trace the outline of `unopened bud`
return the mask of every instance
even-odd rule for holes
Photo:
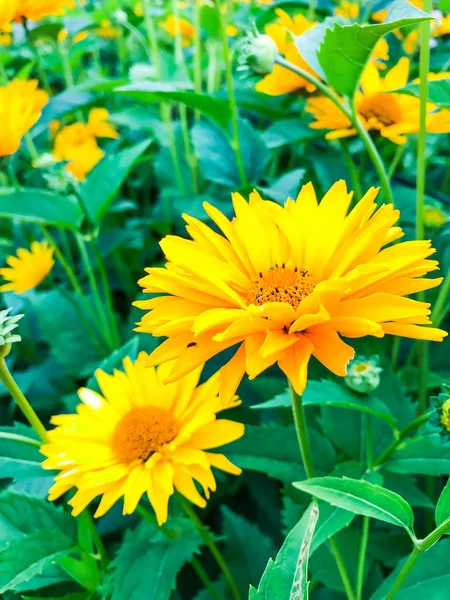
[[[358,356],[350,362],[348,369],[348,372],[344,379],[347,386],[354,391],[363,394],[368,394],[377,388],[380,383],[380,375],[382,369],[379,365],[379,356],[373,356],[368,359],[362,356]]]
[[[250,70],[257,75],[266,75],[272,73],[278,53],[277,47],[273,39],[269,36],[265,34],[250,34],[241,46],[241,54],[239,58],[239,63]]]

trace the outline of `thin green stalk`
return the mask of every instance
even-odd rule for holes
[[[300,395],[296,393],[291,383],[289,382],[290,395],[295,427],[303,463],[307,478],[309,479],[315,477],[315,472],[312,460],[311,452],[308,435],[303,403]]]
[[[364,416],[365,423],[366,441],[366,457],[367,467],[369,470],[372,468],[373,458],[373,436],[371,418],[369,414],[365,413]]]
[[[355,107],[351,109],[341,102],[340,98],[328,87],[318,79],[306,71],[289,62],[280,55],[278,55],[275,62],[284,67],[299,75],[311,83],[335,104],[348,119],[357,131],[363,142],[375,168],[378,174],[386,201],[393,204],[393,198],[388,177],[383,162],[373,141],[369,134],[363,126],[356,112]]]
[[[17,434],[6,432],[0,432],[0,439],[4,439],[12,441],[16,441],[21,443],[40,448],[41,442],[35,439],[25,436]]]
[[[99,271],[103,289],[104,296],[109,317],[113,340],[114,344],[116,348],[120,346],[120,337],[117,322],[116,315],[113,304],[112,296],[104,263],[103,258],[95,241],[91,241],[90,245]]]
[[[86,523],[93,543],[96,549],[100,559],[100,562],[105,572],[107,568],[110,561],[108,555],[106,548],[100,535],[95,525],[92,515],[87,511],[89,510],[84,510],[80,516],[83,515],[86,520]]]
[[[396,437],[385,449],[377,458],[373,463],[372,467],[378,466],[387,460],[399,445],[403,439],[405,439],[410,432],[418,427],[422,424],[428,421],[430,416],[431,412],[426,413],[421,415],[412,421],[403,429],[397,433]]]
[[[307,19],[310,21],[314,21],[315,17],[315,14],[317,6],[318,0],[310,0],[308,9],[307,14]]]
[[[191,564],[200,580],[209,592],[212,598],[216,600],[222,600],[221,596],[216,589],[208,574],[201,563],[195,555],[191,560]]]
[[[27,41],[35,57],[37,67],[40,80],[46,92],[50,95],[51,93],[51,89],[47,75],[42,63],[41,57],[38,49],[34,41],[30,31],[28,27],[28,22],[26,18],[23,18],[22,23]]]
[[[201,26],[201,16],[202,0],[195,0],[194,17],[194,27],[195,31],[194,36],[194,89],[197,94],[202,94],[202,49]],[[200,112],[195,110],[194,116],[197,121],[200,117]]]
[[[18,386],[10,372],[7,366],[4,358],[8,353],[10,348],[4,346],[1,350],[0,369],[0,379],[19,407],[25,417],[37,434],[42,443],[48,443],[49,439],[48,438],[47,432],[36,413]]]
[[[232,596],[236,600],[241,600],[241,596],[238,587],[221,552],[213,538],[201,520],[197,515],[191,504],[184,499],[181,495],[178,495],[178,499],[185,513],[191,520],[216,561],[226,580]]]
[[[334,538],[330,538],[329,541],[330,548],[336,563],[348,600],[356,600],[355,596],[343,558],[341,553]]]
[[[76,234],[76,238],[84,267],[91,289],[96,309],[97,316],[100,321],[104,337],[111,351],[115,349],[115,345],[111,335],[101,298],[89,256],[87,252],[85,243],[81,235]]]
[[[230,106],[232,130],[232,139],[230,142],[235,152],[238,171],[242,185],[247,187],[248,183],[243,158],[240,141],[238,108],[235,95],[232,68],[232,60],[229,46],[229,42],[227,32],[227,12],[223,13],[221,9],[222,2],[217,1],[217,13],[219,17],[222,41],[222,49],[225,66],[225,72],[228,97],[228,101]]]
[[[385,596],[385,600],[389,600],[395,596],[400,589],[403,583],[413,568],[416,564],[422,552],[416,547],[412,552],[401,570],[388,594]]]
[[[362,600],[363,596],[363,591],[365,571],[366,559],[370,527],[370,517],[364,516],[362,520],[362,529],[359,552],[358,559],[357,575],[356,592],[356,600]]]
[[[212,95],[215,91],[216,87],[216,81],[219,76],[220,78],[220,70],[218,62],[218,50],[216,42],[212,39],[209,39],[207,46],[208,59],[207,78],[207,84],[206,86],[208,95]]]
[[[351,179],[355,197],[357,203],[362,197],[362,192],[361,188],[359,175],[358,170],[352,156],[347,144],[344,140],[340,143],[344,156]]]
[[[406,144],[402,144],[404,145],[397,145],[397,147],[392,161],[389,167],[388,172],[388,179],[391,180],[396,171],[397,167],[401,160],[403,156],[406,149]]]
[[[30,133],[28,131],[24,136],[24,140],[31,158],[32,162],[35,162],[39,157],[39,153],[37,150]]]
[[[397,365],[400,349],[401,342],[401,338],[399,337],[394,337],[392,344],[392,351],[391,362],[393,367],[396,367]]]
[[[443,316],[448,309],[448,303],[447,305],[448,298],[450,291],[450,269],[446,275],[442,284],[431,314],[431,321],[435,326],[439,326],[443,319]]]

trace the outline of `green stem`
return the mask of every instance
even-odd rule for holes
[[[375,461],[372,466],[374,467],[380,465],[388,459],[398,446],[401,442],[410,432],[429,420],[431,412],[426,413],[421,415],[412,421],[403,429],[397,433],[397,436],[378,457]]]
[[[191,564],[200,580],[209,592],[212,598],[216,600],[222,600],[221,596],[216,589],[214,585],[203,566],[200,562],[197,557],[194,556],[191,560]]]
[[[241,596],[238,587],[221,552],[213,538],[203,523],[197,515],[191,504],[184,499],[181,495],[178,495],[178,499],[185,513],[192,521],[200,535],[216,561],[228,584],[232,597],[236,600],[241,600]]]
[[[356,596],[356,600],[362,600],[363,596],[363,591],[366,559],[370,527],[370,517],[364,516],[362,522],[362,529],[360,545],[359,551],[357,573]]]
[[[347,144],[346,142],[341,140],[341,146],[347,166],[351,179],[356,201],[357,203],[362,197],[362,192],[360,182],[359,173]]]
[[[303,464],[308,479],[313,478],[315,474],[311,453],[306,423],[303,403],[300,395],[296,393],[291,383],[289,382],[290,395],[295,427]]]
[[[310,21],[314,21],[315,17],[315,13],[317,5],[318,0],[310,0],[308,9],[307,14],[307,19]]]
[[[33,37],[28,27],[28,22],[26,18],[23,18],[22,23],[27,41],[35,57],[39,78],[41,81],[46,92],[51,96],[51,88],[47,76],[46,72],[42,64],[41,57],[37,47],[34,42]]]
[[[349,577],[342,555],[337,545],[336,541],[332,538],[330,538],[329,543],[331,551],[333,555],[345,590],[348,600],[356,600],[354,592]]]
[[[3,356],[0,361],[0,379],[19,407],[25,417],[36,432],[42,443],[48,443],[49,439],[48,438],[47,432],[36,413],[16,383],[8,368],[4,359],[5,353],[3,352]]]
[[[91,513],[86,510],[81,514],[85,515],[86,523],[93,543],[100,558],[100,563],[102,566],[105,572],[110,562],[106,548],[100,535],[96,527]]]
[[[247,187],[248,183],[243,158],[240,141],[238,109],[235,95],[232,68],[232,63],[227,32],[227,12],[223,13],[221,9],[222,4],[219,0],[217,3],[217,13],[219,17],[222,41],[222,49],[225,66],[225,74],[227,87],[229,106],[230,104],[232,131],[232,137],[231,144],[235,152],[238,171],[242,185]]]
[[[202,94],[202,48],[201,25],[201,14],[202,0],[195,0],[194,19],[194,26],[195,30],[194,39],[194,89],[197,94]],[[200,112],[196,110],[194,114],[196,120],[200,119]]]
[[[120,345],[120,338],[112,297],[105,266],[103,259],[96,242],[92,241],[90,245],[99,270],[107,309],[109,316],[109,318],[114,344],[117,349]]]
[[[30,133],[28,131],[24,136],[24,140],[31,158],[32,162],[36,162],[39,157],[39,153],[37,150]]]
[[[0,439],[4,439],[12,441],[16,441],[22,443],[39,448],[41,447],[41,442],[32,438],[25,436],[17,434],[5,432],[0,432]]]
[[[398,145],[395,152],[393,159],[389,167],[388,172],[388,176],[389,180],[391,180],[404,153],[406,149],[406,144],[402,144],[404,145]]]
[[[447,273],[443,282],[441,285],[440,290],[432,311],[431,318],[432,323],[436,326],[439,326],[442,321],[443,316],[448,309],[447,303],[447,299],[450,292],[450,269]]]
[[[392,351],[391,362],[393,367],[396,367],[397,365],[400,350],[401,338],[399,337],[394,337],[392,344]]]
[[[278,55],[275,62],[284,67],[299,75],[314,85],[320,91],[334,103],[349,120],[360,136],[366,148],[368,154],[378,174],[386,201],[393,204],[393,198],[388,177],[382,160],[372,139],[361,123],[354,107],[351,111],[332,90],[311,74],[286,60],[280,55]]]
[[[384,600],[389,600],[394,597],[401,587],[404,581],[411,571],[416,564],[422,552],[416,547],[412,552],[401,570],[388,594],[386,595]]]

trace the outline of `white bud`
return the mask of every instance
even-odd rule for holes
[[[368,359],[362,356],[355,357],[349,364],[347,374],[344,380],[348,387],[354,391],[363,394],[368,394],[377,388],[380,383],[380,373],[382,372],[382,368],[378,366],[379,364],[379,357],[375,355],[369,358]]]

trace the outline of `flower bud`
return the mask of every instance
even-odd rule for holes
[[[344,379],[347,386],[354,391],[363,394],[368,394],[377,388],[380,383],[380,373],[382,372],[382,368],[378,366],[379,364],[379,357],[376,355],[369,358],[368,359],[362,356],[358,356],[353,359],[349,365],[347,374]]]
[[[272,38],[266,34],[262,35],[257,32],[254,34],[250,34],[243,43],[241,49],[241,54],[239,58],[239,63],[250,70],[257,75],[266,75],[272,73],[278,52],[277,46]]]
[[[432,410],[433,408],[428,424],[429,428],[436,430],[436,429],[440,432],[441,436],[447,440],[450,439],[450,386],[443,383],[441,393],[437,396],[430,397],[430,403]]]
[[[18,326],[18,321],[25,315],[21,314],[15,315],[10,315],[12,308],[0,311],[0,357],[3,358],[9,353],[11,344],[21,341],[21,336],[16,333],[12,333]]]
[[[32,163],[34,168],[41,169],[49,169],[55,166],[57,162],[53,154],[49,153],[43,153],[37,158]]]
[[[438,204],[426,204],[424,207],[424,211],[423,213],[425,226],[430,228],[439,229],[443,227],[447,221],[447,215],[441,208]]]

